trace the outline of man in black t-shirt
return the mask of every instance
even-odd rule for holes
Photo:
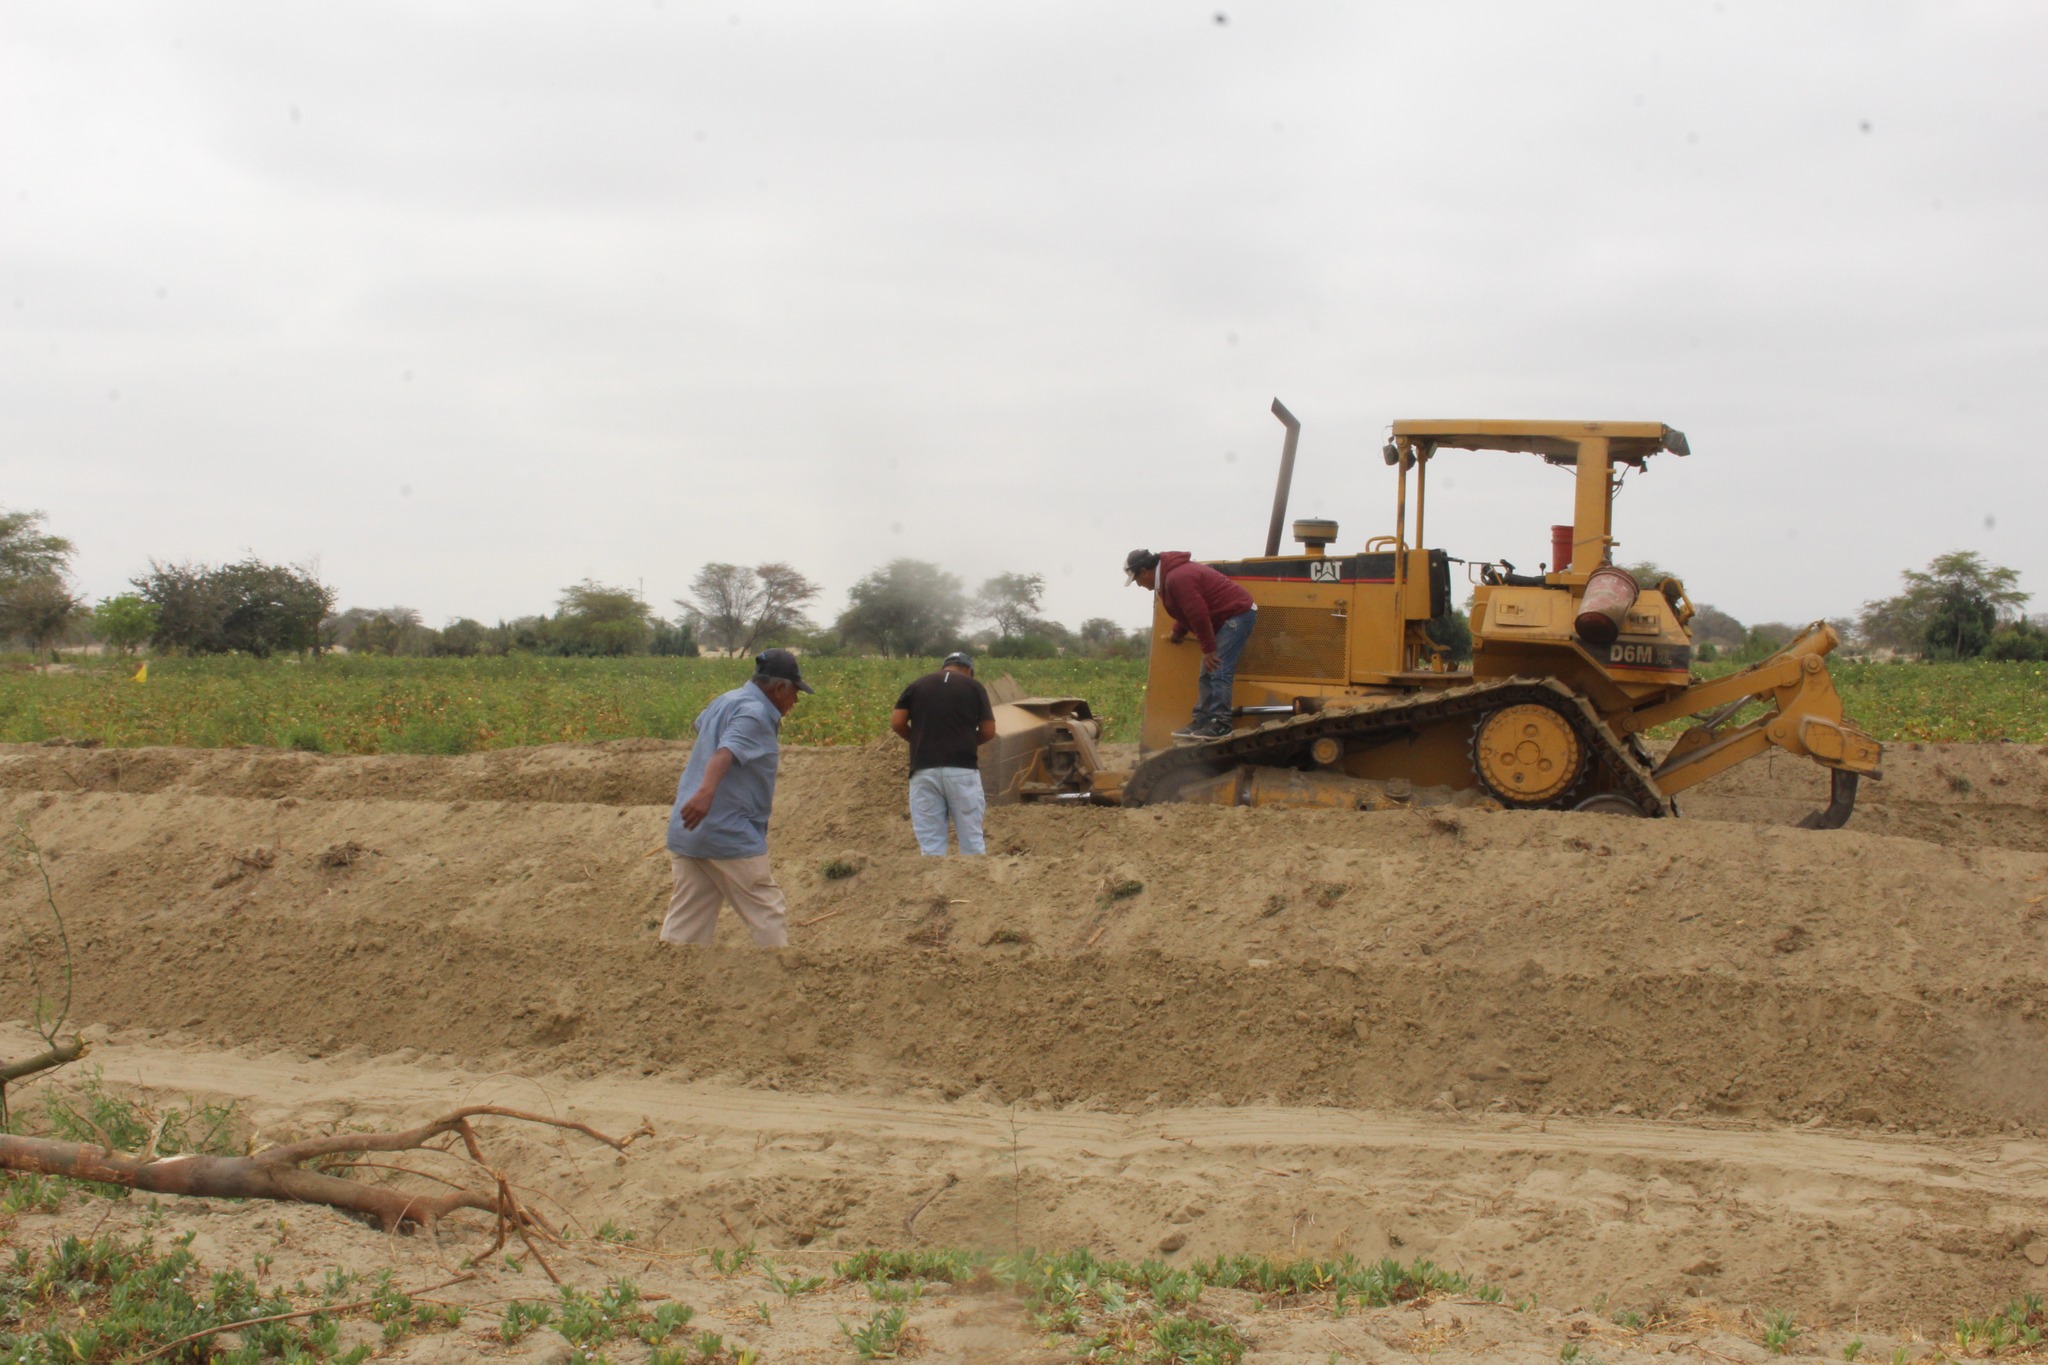
[[[949,821],[963,855],[984,854],[983,817],[986,802],[977,761],[977,748],[995,737],[993,710],[986,690],[973,676],[973,661],[966,653],[956,653],[946,656],[940,670],[911,682],[898,698],[890,722],[892,731],[910,743],[910,811],[913,829],[923,855],[944,857],[948,850]]]

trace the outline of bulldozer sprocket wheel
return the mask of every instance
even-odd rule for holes
[[[1557,802],[1576,786],[1585,768],[1586,750],[1568,718],[1547,702],[1518,702],[1498,708],[1482,717],[1473,728],[1471,747],[1473,769],[1483,789],[1507,806],[1535,810]]]
[[[1409,736],[1442,724],[1471,725],[1487,713],[1514,705],[1537,704],[1554,709],[1582,745],[1585,771],[1601,764],[1612,776],[1614,788],[1637,802],[1645,812],[1662,814],[1667,806],[1646,765],[1602,723],[1587,701],[1552,679],[1509,678],[1472,683],[1439,691],[1401,694],[1353,707],[1280,718],[1231,736],[1158,751],[1146,757],[1125,782],[1122,799],[1125,806],[1141,806],[1169,800],[1189,780],[1220,774],[1242,765],[1296,767],[1311,762],[1310,749],[1317,739],[1327,736],[1339,739],[1350,751]],[[1569,789],[1551,804],[1561,804]]]

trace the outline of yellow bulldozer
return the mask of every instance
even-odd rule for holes
[[[1653,817],[1675,814],[1678,793],[1772,747],[1810,758],[1832,773],[1829,804],[1802,820],[1803,828],[1838,829],[1851,815],[1860,775],[1880,776],[1881,745],[1847,720],[1823,658],[1840,643],[1832,627],[1817,621],[1765,661],[1707,681],[1693,675],[1692,604],[1678,578],[1643,584],[1613,562],[1613,505],[1620,474],[1644,471],[1653,456],[1690,454],[1684,434],[1660,423],[1469,420],[1396,421],[1383,453],[1394,474],[1394,526],[1354,551],[1338,549],[1334,522],[1295,521],[1299,553],[1279,553],[1300,423],[1275,399],[1287,435],[1264,555],[1209,564],[1247,589],[1258,607],[1257,625],[1235,672],[1233,734],[1176,743],[1195,701],[1200,652],[1168,644],[1173,622],[1156,605],[1139,762],[1125,771],[1104,763],[1098,724],[1083,698],[1027,698],[998,686],[998,739],[984,750],[984,777],[993,801],[1068,800],[1137,806],[1168,801],[1373,809],[1442,800]],[[1549,571],[1522,575],[1508,561],[1464,561],[1423,546],[1429,468],[1452,451],[1527,454],[1574,472],[1570,525],[1553,524]],[[1453,608],[1452,564],[1468,565],[1472,662],[1459,668],[1424,628]],[[1653,728],[1693,721],[1660,756],[1643,743]]]

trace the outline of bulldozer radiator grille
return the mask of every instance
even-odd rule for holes
[[[1348,620],[1325,607],[1262,606],[1258,611],[1256,627],[1239,663],[1238,676],[1286,678],[1325,681],[1342,681],[1348,678]]]

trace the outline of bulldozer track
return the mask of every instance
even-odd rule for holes
[[[1141,762],[1123,786],[1123,805],[1140,806],[1171,799],[1179,778],[1205,776],[1243,765],[1290,767],[1304,763],[1308,746],[1321,737],[1336,737],[1352,747],[1390,741],[1437,725],[1478,718],[1501,706],[1529,703],[1548,705],[1564,717],[1587,748],[1586,771],[1601,763],[1616,775],[1621,790],[1649,813],[1663,815],[1668,808],[1646,765],[1603,724],[1586,700],[1552,679],[1511,678],[1470,684],[1438,692],[1409,694],[1371,705],[1283,718],[1224,739],[1194,743],[1155,753]],[[1562,809],[1578,791],[1576,783],[1549,806]]]

